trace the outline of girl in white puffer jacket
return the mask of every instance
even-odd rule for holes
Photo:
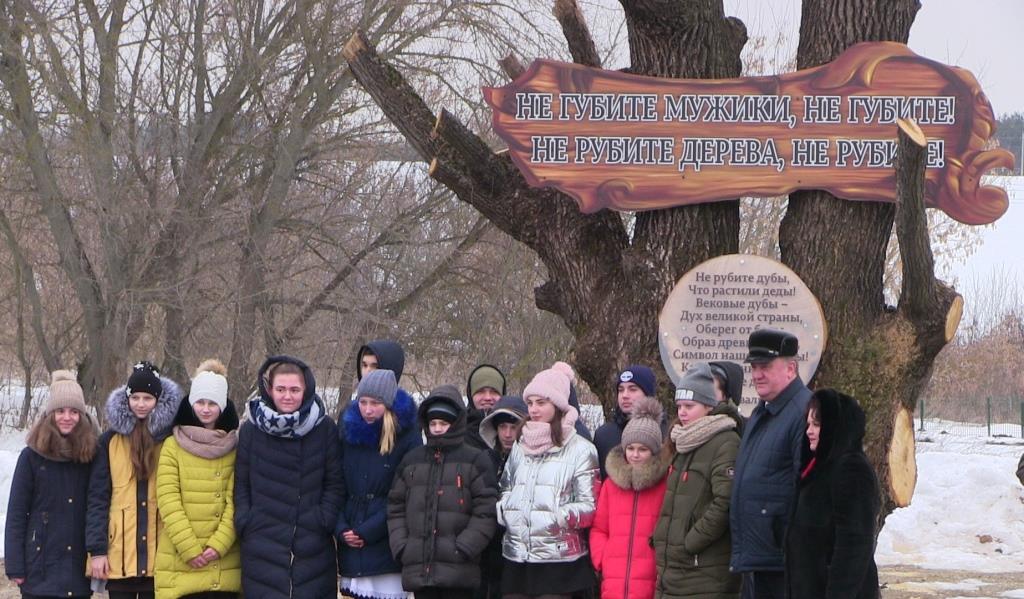
[[[569,595],[593,587],[595,579],[588,553],[586,529],[590,527],[595,514],[598,480],[597,452],[594,446],[575,432],[578,411],[569,405],[569,391],[575,374],[567,364],[558,361],[551,369],[538,373],[524,391],[529,417],[512,449],[501,480],[501,497],[498,507],[498,522],[506,528],[503,544],[504,569],[501,590],[506,596]]]

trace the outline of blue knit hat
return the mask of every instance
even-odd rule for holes
[[[629,365],[619,374],[617,384],[631,382],[639,386],[644,392],[646,396],[655,396],[656,378],[652,369],[642,365]]]

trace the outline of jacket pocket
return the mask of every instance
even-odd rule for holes
[[[766,501],[762,502],[752,502],[746,510],[745,525],[749,525],[748,533],[755,546],[762,550],[769,549],[775,551],[781,551],[785,526],[786,504],[781,501]]]

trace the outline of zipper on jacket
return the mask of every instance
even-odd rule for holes
[[[289,571],[288,575],[289,579],[289,584],[288,597],[291,598],[294,596],[294,569],[295,555],[294,550],[296,543],[298,519],[301,511],[301,492],[297,494],[297,504],[296,521],[293,526],[291,542],[289,565]]]
[[[629,599],[629,592],[630,575],[632,560],[632,554],[637,516],[638,505],[640,493],[639,491],[634,490],[633,505],[631,515],[631,522],[627,552],[626,570],[625,574],[624,599]]]
[[[423,547],[423,560],[424,582],[429,586],[431,582],[431,563],[435,554],[435,545],[437,541],[437,517],[439,510],[440,497],[443,491],[440,485],[443,478],[444,458],[441,447],[435,447],[433,459],[428,472],[428,483],[435,480],[435,472],[437,473],[436,480],[438,489],[436,493],[430,496],[430,500],[427,504],[424,515],[426,524],[425,531],[432,531],[430,540]]]
[[[121,532],[122,539],[121,540],[121,554],[122,578],[127,577],[126,566],[126,527],[125,509],[123,507],[121,517],[122,521]]]
[[[668,501],[670,512],[667,519],[669,524],[666,524],[664,557],[659,573],[656,578],[656,589],[662,589],[664,577],[669,561],[667,556],[669,539],[669,525],[674,517],[675,505],[675,501]],[[675,470],[675,458],[669,468],[669,475],[667,478],[665,497],[667,501],[670,496],[674,499],[679,484],[678,480],[674,485],[671,481],[675,480],[672,476]],[[656,570],[658,565],[657,548],[655,547],[655,552]]]
[[[48,512],[44,511],[42,514],[42,530],[39,537],[39,546],[41,547],[47,543],[48,516]],[[45,556],[40,556],[41,560],[39,567],[43,576],[46,577],[46,561]]]

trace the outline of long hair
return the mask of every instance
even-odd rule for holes
[[[564,413],[556,408],[554,416],[550,423],[551,431],[551,439],[554,446],[561,447],[564,441],[562,426],[562,422]]]
[[[81,463],[87,463],[91,462],[95,454],[97,443],[97,432],[89,414],[79,412],[80,418],[74,429],[66,437],[61,434],[55,422],[55,412],[51,411],[38,420],[31,430],[27,438],[27,445],[41,455],[51,459],[65,459],[72,462]]]
[[[385,456],[391,453],[395,446],[398,429],[398,425],[397,418],[392,410],[386,409],[382,418],[382,426],[379,449],[380,456]]]
[[[143,420],[138,420],[132,431],[128,436],[132,466],[136,480],[148,480],[156,471],[159,456],[156,450],[156,443],[148,428],[148,417]]]

